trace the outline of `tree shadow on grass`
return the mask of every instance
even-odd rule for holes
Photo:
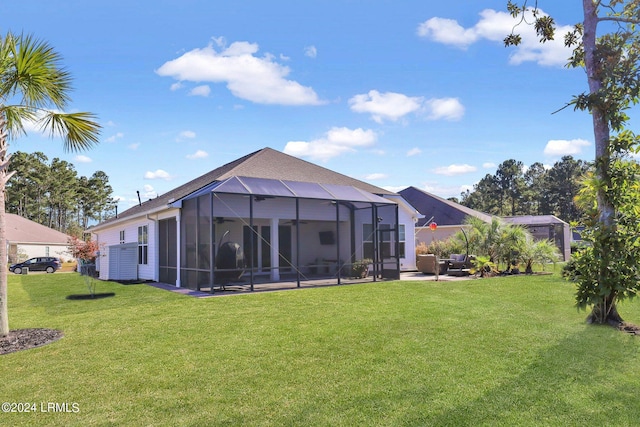
[[[543,425],[635,425],[640,417],[640,382],[628,372],[635,372],[640,344],[637,337],[630,336],[625,339],[625,335],[608,326],[585,326],[584,330],[548,348],[518,374],[511,378],[505,378],[499,386],[485,391],[477,398],[460,405],[426,416],[414,413],[407,414],[401,423],[405,425],[464,426]]]
[[[91,292],[89,292],[79,276],[75,274],[67,274],[57,277],[44,276],[30,278],[30,280],[24,280],[19,283],[13,283],[9,286],[17,286],[27,294],[31,307],[40,307],[49,315],[63,315],[69,313],[78,314],[85,311],[93,311],[112,308],[117,300],[113,297],[119,294],[114,284],[108,282],[100,283],[94,293],[95,297],[91,298]],[[21,304],[17,295],[14,299],[10,295],[9,304],[16,304],[15,310],[20,310]],[[83,300],[87,304],[80,304]],[[10,317],[12,308],[10,306]]]

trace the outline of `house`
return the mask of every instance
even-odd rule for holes
[[[96,225],[89,230],[101,248],[99,260],[99,278],[107,280],[137,279],[157,281],[196,290],[212,289],[216,285],[239,280],[253,285],[259,281],[297,280],[299,286],[301,281],[320,275],[335,278],[338,283],[349,274],[349,266],[358,259],[372,259],[373,278],[397,278],[401,270],[415,270],[414,224],[420,216],[413,207],[397,194],[269,148],[264,148],[217,168],[158,197],[128,209],[114,218]]]
[[[476,217],[486,222],[491,222],[492,216],[472,209],[462,205],[427,192],[412,186],[402,190],[399,193],[403,198],[418,210],[423,216],[416,224],[415,228],[416,236],[416,244],[424,243],[428,245],[434,240],[445,240],[458,232],[464,225],[467,217],[471,216]],[[433,222],[438,226],[434,229],[429,227]]]
[[[540,215],[536,216],[530,215],[519,216],[503,217],[504,221],[508,223],[515,224],[523,226],[531,233],[535,240],[549,240],[554,241],[559,250],[563,261],[568,261],[571,256],[571,246],[572,234],[570,225],[553,215]]]
[[[402,197],[419,211],[425,217],[418,221],[415,228],[417,244],[424,243],[428,245],[434,240],[444,240],[458,232],[464,226],[466,218],[470,216],[478,218],[488,223],[492,221],[493,216],[472,209],[454,202],[447,200],[414,187],[409,187],[399,192]],[[536,240],[549,239],[555,242],[565,261],[570,258],[570,252],[571,232],[569,224],[552,215],[527,215],[501,218],[504,222],[520,225],[528,229]],[[432,230],[429,226],[432,222],[437,224],[436,230]]]
[[[5,213],[6,227],[6,235],[8,251],[8,262],[13,263],[25,260],[29,258],[48,256],[60,258],[63,262],[73,257],[68,249],[68,235],[35,222],[15,214]]]

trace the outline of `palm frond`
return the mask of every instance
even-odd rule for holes
[[[6,130],[9,139],[13,139],[26,134],[24,127],[24,122],[31,122],[35,123],[37,121],[36,110],[26,106],[20,105],[11,105],[7,106],[0,106],[0,114],[4,114]]]
[[[64,141],[64,147],[65,151],[80,151],[88,149],[97,144],[101,127],[95,120],[95,115],[86,112],[72,113],[49,112],[39,121],[42,130],[48,130],[51,137],[62,137]]]
[[[22,97],[21,103],[28,106],[41,108],[52,106],[62,109],[70,99],[67,94],[71,88],[70,84],[71,80],[70,74],[60,66],[62,57],[48,44],[29,35],[16,36],[8,32],[0,45],[0,50],[2,54],[0,96],[1,100],[16,96]]]

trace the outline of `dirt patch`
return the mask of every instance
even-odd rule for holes
[[[624,322],[617,326],[619,330],[633,335],[640,335],[640,326],[632,324],[625,322]]]
[[[62,331],[52,329],[36,328],[31,328],[29,329],[23,329],[13,330],[5,337],[0,338],[0,355],[33,348],[39,347],[56,341],[64,336]]]

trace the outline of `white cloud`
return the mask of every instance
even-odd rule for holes
[[[441,175],[450,176],[461,175],[477,171],[476,167],[466,164],[453,164],[448,166],[439,167],[433,170],[433,173]]]
[[[459,120],[464,116],[465,108],[460,102],[458,98],[441,98],[437,99],[436,98],[425,101],[425,108],[428,120],[444,120],[455,121]]]
[[[364,178],[367,180],[376,180],[383,179],[388,177],[388,175],[383,173],[371,173],[373,174],[366,175]]]
[[[155,71],[159,76],[169,76],[179,81],[224,83],[234,96],[260,104],[299,105],[318,105],[323,103],[313,89],[302,85],[295,81],[286,78],[291,73],[289,68],[276,62],[273,55],[267,54],[261,57],[255,56],[259,49],[257,44],[244,41],[234,42],[226,48],[224,39],[219,38],[205,48],[194,49],[173,60],[168,61]],[[213,44],[217,44],[219,51],[214,48]]]
[[[129,149],[134,151],[138,149],[139,148],[141,144],[139,143],[133,143],[128,146]]]
[[[401,186],[382,186],[381,188],[394,193],[398,193],[400,191],[409,187],[409,185],[405,185]]]
[[[146,179],[153,180],[160,179],[168,181],[172,179],[172,176],[167,172],[161,169],[157,169],[156,171],[152,172],[153,171],[148,171],[144,174],[144,178]]]
[[[494,163],[490,162],[485,162],[487,163],[483,163],[482,166],[485,169],[490,169],[495,168],[498,166]]]
[[[400,118],[415,111],[419,110],[423,101],[422,97],[410,97],[403,94],[391,92],[381,93],[376,90],[372,90],[365,94],[359,94],[352,97],[349,101],[352,111],[360,113],[369,113],[376,122],[381,123],[385,120],[397,121]]]
[[[207,85],[200,85],[202,86],[197,86],[192,89],[189,93],[190,96],[197,96],[208,97],[211,91],[210,87]]]
[[[443,44],[452,45],[462,48],[466,48],[477,41],[479,37],[478,33],[473,29],[464,29],[456,20],[434,17],[422,23],[418,26],[417,33],[420,37],[424,37]]]
[[[76,156],[75,156],[74,160],[80,163],[88,163],[92,162],[92,159],[90,157],[83,155],[78,155]]]
[[[121,132],[116,133],[116,134],[109,137],[105,139],[105,142],[113,143],[116,142],[117,139],[120,139],[124,137],[124,134]]]
[[[306,157],[323,161],[343,154],[356,152],[357,148],[369,147],[375,144],[378,135],[372,130],[365,130],[361,128],[355,129],[349,129],[345,127],[334,127],[326,133],[324,137],[309,142],[303,141],[289,141],[285,146],[284,153],[299,157]]]
[[[181,89],[183,86],[184,85],[180,82],[176,82],[171,85],[170,88],[171,91],[175,91]]]
[[[188,139],[193,139],[197,136],[195,132],[190,130],[186,130],[179,133],[176,139],[176,142],[180,142],[184,141]]]
[[[189,159],[200,159],[208,157],[208,153],[202,150],[197,150],[195,153],[187,155],[186,157]]]
[[[473,27],[467,28],[462,27],[456,20],[434,17],[420,24],[417,30],[418,35],[436,42],[465,49],[474,43],[484,39],[502,44],[504,38],[514,30],[522,36],[522,43],[514,49],[509,62],[516,65],[529,61],[548,66],[564,66],[571,53],[571,48],[564,47],[564,35],[572,30],[572,26],[558,26],[556,30],[555,39],[541,44],[533,26],[523,23],[516,27],[520,19],[511,17],[510,13],[486,9],[480,12],[480,19]],[[527,12],[527,22],[532,22],[531,12]],[[543,11],[539,10],[541,16],[546,15]]]
[[[585,147],[589,147],[591,143],[585,140],[581,139],[575,139],[573,140],[550,140],[547,144],[544,149],[544,154],[548,156],[559,157],[567,155],[575,155],[580,154]]]
[[[157,197],[157,193],[154,188],[153,186],[147,184],[143,186],[143,191],[141,195],[142,198],[147,199],[152,199]]]
[[[406,153],[407,158],[408,157],[409,157],[421,154],[422,152],[422,150],[416,147],[415,147],[411,149]]]
[[[460,188],[460,193],[466,193],[466,191],[470,191],[471,193],[474,189],[474,186],[472,185],[462,185]]]
[[[428,183],[423,183],[421,189],[429,193],[446,199],[450,197],[455,197],[460,198],[460,193],[464,192],[468,188],[472,190],[472,186],[458,185],[444,185],[438,182],[426,182]],[[408,187],[407,185],[403,187],[399,187],[396,192],[403,189]],[[387,189],[391,191],[388,187],[383,187]]]
[[[316,58],[317,56],[317,49],[314,45],[305,47],[304,52],[305,56],[312,58]]]

